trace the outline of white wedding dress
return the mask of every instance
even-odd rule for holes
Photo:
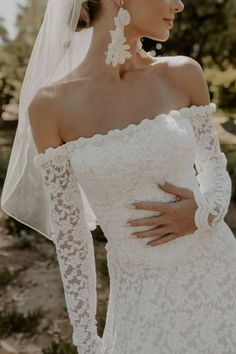
[[[184,107],[152,118],[145,118],[138,124],[131,124],[122,130],[114,129],[105,134],[97,134],[88,138],[82,137],[36,155],[34,161],[41,170],[50,201],[50,218],[65,294],[68,312],[73,329],[73,342],[78,348],[78,353],[85,354],[236,354],[236,242],[232,232],[223,219],[229,207],[231,192],[231,181],[226,169],[227,160],[221,150],[214,126],[212,113],[216,111],[216,105],[212,102],[208,105]],[[176,202],[177,197],[158,188],[157,182],[168,181],[182,187],[190,188],[194,193],[198,208],[195,215],[196,231],[160,245],[152,247],[145,244],[153,238],[138,239],[131,237],[131,232],[147,230],[151,227],[130,226],[126,221],[161,214],[153,211],[133,209],[130,205],[136,201]],[[107,239],[106,245],[110,283],[110,293],[105,327],[102,339],[97,333],[96,308],[97,304],[95,259],[93,242],[82,193],[84,193]],[[207,223],[209,214],[214,216],[212,224]]]

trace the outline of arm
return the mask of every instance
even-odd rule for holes
[[[187,74],[189,85],[188,89],[191,94],[191,103],[198,106],[204,105],[208,105],[197,109],[193,109],[190,114],[190,119],[195,135],[196,147],[195,164],[197,172],[197,179],[199,183],[199,191],[194,192],[195,199],[198,206],[195,216],[195,220],[196,226],[200,229],[210,229],[222,222],[228,210],[231,196],[232,183],[229,175],[226,169],[227,161],[225,155],[221,150],[212,115],[216,108],[215,104],[209,105],[210,101],[208,86],[201,67],[195,60],[188,58],[188,62],[186,66]]]
[[[199,183],[200,194],[196,190],[194,193],[195,199],[198,206],[195,216],[195,223],[198,228],[210,228],[219,224],[224,218],[228,210],[231,194],[232,183],[229,175],[226,169],[227,161],[225,155],[221,150],[219,142],[213,122],[212,114],[209,109],[204,111],[206,112],[192,114],[191,118],[191,122],[194,130],[196,142],[196,147],[195,164],[197,172],[197,176],[196,177]]]
[[[69,159],[62,145],[57,149],[50,149],[44,154],[40,154],[35,157],[35,164],[39,166],[48,192],[50,207],[50,217],[53,234],[53,240],[55,244],[61,276],[65,294],[65,298],[69,316],[73,329],[73,344],[78,347],[79,354],[101,354],[101,338],[97,335],[96,307],[97,300],[96,295],[96,276],[94,250],[92,236],[86,223],[80,191],[75,177],[72,172]]]

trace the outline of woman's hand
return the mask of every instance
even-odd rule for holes
[[[164,185],[157,184],[161,189],[166,192],[176,195],[181,198],[177,201],[168,203],[154,202],[137,202],[132,204],[136,209],[157,211],[162,213],[157,216],[127,221],[133,226],[155,226],[152,229],[141,232],[131,233],[139,238],[155,237],[154,241],[150,241],[146,244],[154,246],[161,244],[182,236],[193,233],[197,228],[194,219],[195,213],[197,206],[192,190],[190,189],[177,186],[166,181]]]

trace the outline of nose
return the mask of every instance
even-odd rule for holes
[[[182,1],[180,0],[175,0],[174,7],[174,11],[177,12],[182,12],[184,8],[184,5]]]

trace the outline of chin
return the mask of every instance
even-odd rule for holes
[[[158,36],[157,34],[151,34],[143,36],[144,37],[150,38],[151,39],[155,41],[162,42],[164,42],[168,40],[170,36],[170,32],[168,31],[169,30],[165,31],[161,36],[159,32]]]
[[[158,41],[163,42],[167,41],[169,39],[170,35],[169,30],[166,36],[162,36],[164,37],[160,39],[158,39]]]

